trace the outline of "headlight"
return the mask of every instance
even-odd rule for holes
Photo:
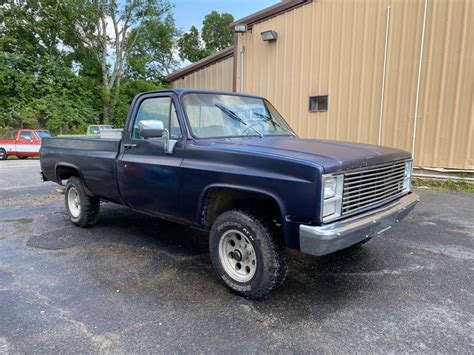
[[[329,176],[324,178],[324,199],[327,199],[335,196],[336,192],[337,182],[337,178],[333,176]]]
[[[323,175],[322,180],[322,191],[323,195],[322,202],[322,210],[321,217],[324,222],[338,217],[341,215],[342,203],[342,198],[344,175],[335,175],[329,174],[327,175]]]
[[[405,162],[405,169],[404,178],[403,189],[409,191],[411,188],[411,183],[412,173],[413,169],[412,160],[410,160]]]

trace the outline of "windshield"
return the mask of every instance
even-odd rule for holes
[[[41,139],[45,137],[50,137],[52,136],[49,131],[36,131],[36,133],[39,137]]]
[[[231,137],[254,136],[294,135],[291,129],[280,115],[268,101],[258,98],[233,95],[202,93],[190,93],[183,96],[183,102],[192,134],[198,138],[218,138]]]

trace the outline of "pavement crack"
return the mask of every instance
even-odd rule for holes
[[[21,289],[31,294],[43,304],[47,307],[53,309],[57,313],[59,318],[70,324],[82,334],[86,337],[91,340],[94,345],[101,351],[106,353],[110,353],[112,346],[116,344],[120,339],[120,335],[111,332],[107,332],[102,334],[94,334],[84,322],[77,320],[70,316],[69,312],[56,305],[47,297],[41,293],[35,290],[30,287],[22,287],[19,285]]]

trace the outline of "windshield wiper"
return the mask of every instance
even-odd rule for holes
[[[218,108],[228,116],[249,128],[256,132],[259,137],[262,138],[263,138],[263,134],[256,129],[251,126],[250,126],[241,118],[235,113],[231,110],[224,106],[216,103],[215,106]]]
[[[290,132],[280,124],[271,117],[257,112],[252,111],[252,113],[258,117],[259,117],[267,121],[269,121],[275,126],[273,127],[277,126],[283,130],[293,135],[291,132]]]

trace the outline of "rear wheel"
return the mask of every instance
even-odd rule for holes
[[[83,183],[78,177],[70,177],[66,185],[65,192],[65,204],[71,221],[76,225],[82,227],[92,226],[98,221],[100,209],[100,202],[98,198],[89,196],[87,194]]]
[[[285,277],[287,268],[283,245],[275,240],[276,237],[265,221],[248,212],[239,210],[233,210],[224,213],[217,218],[212,227],[210,237],[210,254],[215,271],[223,282],[234,291],[244,296],[255,299],[265,298],[277,287],[282,284]]]
[[[19,159],[26,159],[29,157],[27,156],[18,156]]]
[[[7,155],[6,150],[2,148],[0,148],[0,160],[6,160],[8,156]]]

